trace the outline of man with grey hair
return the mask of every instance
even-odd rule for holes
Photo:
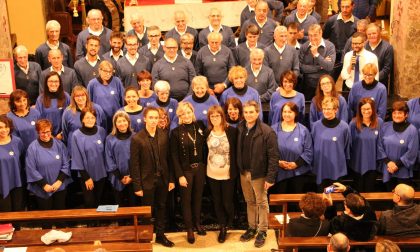
[[[46,24],[46,28],[47,38],[46,42],[42,44],[36,49],[35,54],[35,61],[40,65],[42,70],[44,70],[51,66],[51,64],[48,59],[48,52],[52,49],[58,49],[62,52],[63,58],[63,65],[67,67],[73,68],[73,64],[74,64],[70,48],[67,44],[59,41],[60,35],[61,26],[59,22],[55,20],[49,20]]]
[[[280,83],[280,77],[283,72],[288,70],[292,70],[298,77],[299,73],[299,56],[298,52],[295,48],[291,46],[286,44],[287,40],[287,28],[284,26],[277,26],[274,32],[274,42],[269,46],[265,48],[265,53],[264,64],[271,68],[273,70],[275,79],[277,84]]]
[[[208,80],[209,84],[209,90],[210,94],[215,94],[220,95],[225,89],[228,86],[224,83],[228,75],[230,68],[234,66],[235,62],[234,57],[232,52],[229,48],[222,44],[223,37],[221,33],[217,32],[210,32],[207,37],[208,41],[208,45],[202,47],[199,51],[197,55],[195,66],[196,74],[206,76]]]
[[[404,237],[416,237],[420,236],[420,206],[414,202],[414,198],[415,194],[414,188],[406,184],[398,184],[393,191],[393,201],[395,205],[393,209],[382,212],[382,213],[379,219],[379,226],[378,235],[384,235]]]
[[[39,64],[35,62],[28,61],[28,51],[26,47],[22,45],[20,45],[15,48],[13,52],[15,60],[14,71],[15,80],[16,88],[24,90],[28,93],[30,105],[34,105],[39,94],[39,84],[39,80],[41,73],[41,68]]]
[[[287,27],[289,23],[295,22],[299,24],[299,34],[298,38],[300,43],[304,43],[309,40],[308,39],[308,31],[310,26],[314,24],[318,24],[318,22],[315,17],[314,17],[308,13],[308,12],[310,5],[308,1],[309,0],[299,0],[297,4],[297,9],[296,13],[292,13],[286,17],[284,21],[284,25]]]
[[[350,249],[349,239],[342,233],[335,233],[330,239],[330,241],[327,247],[327,251],[330,252],[348,252]]]
[[[210,11],[208,18],[209,18],[209,26],[205,28],[200,31],[198,36],[199,38],[199,47],[201,48],[208,44],[208,37],[209,33],[216,32],[221,34],[222,36],[222,44],[226,46],[231,49],[235,48],[236,44],[234,35],[232,29],[228,26],[223,25],[222,26],[221,21],[223,17],[222,14],[220,10],[216,8],[212,8]]]
[[[178,50],[178,54],[184,57],[185,58],[190,60],[193,65],[195,65],[195,63],[197,55],[197,51],[194,50],[194,44],[195,44],[193,35],[189,33],[184,33],[180,38],[180,50]]]
[[[147,29],[144,25],[144,18],[137,13],[133,13],[130,17],[130,23],[132,27],[132,29],[127,32],[127,35],[136,35],[137,39],[138,39],[139,47],[141,47],[149,43],[149,40],[147,34]]]
[[[77,60],[86,56],[87,51],[85,46],[87,38],[91,35],[99,36],[100,40],[100,50],[98,55],[102,55],[110,50],[110,46],[109,42],[110,40],[110,36],[112,32],[109,28],[103,26],[102,22],[103,20],[103,16],[100,10],[96,9],[91,9],[88,13],[86,20],[87,24],[88,24],[88,28],[80,32],[77,37],[76,50],[76,60]]]
[[[176,10],[174,14],[173,20],[174,20],[175,27],[170,30],[165,34],[165,38],[174,38],[177,42],[179,45],[181,42],[181,38],[183,35],[188,33],[192,35],[195,43],[194,45],[194,49],[198,50],[199,49],[198,40],[198,34],[197,30],[187,25],[187,21],[188,21],[187,17],[184,11],[180,10]]]
[[[64,66],[63,61],[63,57],[62,52],[58,49],[51,49],[48,54],[48,60],[51,65],[52,66],[42,71],[39,81],[40,85],[39,86],[39,93],[42,93],[44,89],[43,85],[46,78],[49,73],[53,71],[57,72],[60,76],[62,83],[64,91],[71,94],[73,87],[77,85],[78,81],[76,73],[74,69]]]

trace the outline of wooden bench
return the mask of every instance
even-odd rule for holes
[[[146,206],[144,207],[120,207],[117,212],[97,212],[96,209],[76,209],[60,210],[32,211],[14,212],[0,213],[0,223],[14,222],[53,221],[68,221],[112,219],[133,219],[134,226],[116,226],[96,227],[64,228],[59,230],[66,232],[72,232],[72,237],[67,243],[77,244],[88,243],[98,240],[104,242],[138,242],[149,243],[153,238],[153,225],[138,225],[138,221],[139,217],[151,218],[151,207]],[[40,239],[41,236],[51,230],[25,230],[15,231],[12,240],[6,243],[7,246],[32,246],[43,245]]]
[[[326,248],[329,243],[330,237],[283,237],[278,240],[279,249],[294,249],[295,252],[300,248]],[[377,236],[373,240],[367,241],[356,241],[350,240],[350,247],[361,246],[374,247],[377,242],[387,239],[393,241],[401,247],[420,247],[420,237],[408,238],[404,237]]]
[[[45,246],[36,246],[28,247],[27,252],[42,252],[51,251],[56,248],[62,249],[67,252],[77,251],[78,252],[90,252],[94,251],[99,248],[105,249],[108,251],[113,251],[136,252],[148,252],[152,251],[152,243],[104,243],[98,246],[96,245],[83,244],[75,245],[51,245],[46,248]]]
[[[269,205],[278,205],[282,206],[282,210],[281,215],[282,213],[285,219],[288,213],[287,207],[289,203],[298,203],[304,194],[271,194],[269,197]],[[366,200],[370,202],[379,201],[388,201],[392,200],[393,196],[393,192],[377,192],[373,193],[360,193]],[[345,197],[340,193],[332,193],[331,196],[334,202],[343,202]],[[282,231],[286,230],[287,222],[283,225],[278,224],[278,225],[273,222],[272,225],[273,226],[279,227]],[[415,192],[414,200],[420,200],[420,192]],[[275,219],[273,216],[280,213],[274,213],[274,215],[271,214],[270,213],[269,221]],[[285,231],[280,233],[284,236]],[[321,196],[323,194],[318,194]]]

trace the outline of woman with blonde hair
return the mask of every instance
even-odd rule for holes
[[[182,205],[183,216],[187,232],[187,239],[190,244],[194,243],[195,239],[193,231],[193,224],[197,231],[198,235],[206,235],[206,232],[200,223],[201,205],[203,189],[204,189],[206,167],[205,169],[206,158],[204,155],[205,135],[204,137],[205,125],[200,121],[196,121],[194,113],[194,109],[190,102],[180,102],[176,111],[177,116],[179,119],[179,126],[172,130],[170,138],[170,148],[172,165],[175,172],[175,176],[179,181]]]

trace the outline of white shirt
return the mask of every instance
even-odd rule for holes
[[[184,50],[182,48],[181,50],[181,54],[182,54],[184,58],[191,59],[192,55],[192,53],[190,54],[186,54]]]
[[[351,22],[355,23],[353,22],[355,22],[353,14],[348,20],[345,21],[342,16],[342,13],[339,13],[337,17],[337,20],[341,20],[339,19],[343,20],[344,23]]]
[[[163,57],[170,63],[174,63],[176,61],[177,57],[177,54],[173,60],[172,58],[172,60],[167,57],[165,53]]]
[[[215,55],[219,52],[221,51],[221,45],[219,48],[216,52],[213,52],[208,44],[209,51],[214,55]]]
[[[114,59],[116,61],[118,61],[120,57],[123,57],[124,55],[123,50],[120,50],[119,54],[116,56],[115,57],[113,53],[111,49],[110,53],[110,57]]]
[[[50,43],[49,43],[48,39],[46,42],[47,46],[51,49],[58,49],[59,47],[60,42],[59,42],[55,45],[54,45]]]
[[[93,35],[98,36],[100,36],[102,33],[104,29],[104,27],[101,27],[103,28],[99,31],[94,31],[89,28],[91,27],[88,27],[88,32]]]
[[[355,71],[353,68],[349,74],[347,71],[348,68],[351,64],[351,60],[353,56],[353,50],[348,52],[344,55],[343,66],[341,73],[341,76],[344,81],[345,79],[345,83],[347,87],[352,88],[352,87],[354,83],[354,77]],[[373,53],[363,48],[359,54],[357,54],[359,57],[359,81],[363,80],[363,75],[362,70],[365,65],[369,63],[375,64],[378,69],[379,69],[377,56]],[[379,80],[379,70],[378,72],[375,77],[376,80]]]
[[[60,76],[62,72],[63,74],[64,70],[64,66],[62,65],[60,70],[58,71],[56,71]],[[50,68],[50,72],[55,71],[52,65]]]
[[[281,47],[277,47],[279,46],[275,43],[273,43],[274,46],[280,54],[282,54],[286,46],[286,42],[283,46],[284,47],[279,48]]]
[[[262,65],[256,70],[255,71],[252,65],[251,63],[251,70],[255,78],[256,77],[258,76],[260,71],[261,71],[262,67]]]
[[[134,66],[137,61],[139,57],[139,55],[137,52],[134,57],[132,57],[127,53],[125,56],[130,63],[130,64]]]
[[[159,49],[160,45],[159,43],[157,48],[151,48],[151,46],[150,41],[147,45],[147,47],[151,52],[153,55],[156,55]]]
[[[89,61],[88,56],[85,56],[87,62],[93,67],[95,67],[98,61],[100,61],[100,58],[97,54],[96,60],[92,62]]]

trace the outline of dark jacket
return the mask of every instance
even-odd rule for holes
[[[230,179],[234,179],[237,177],[238,173],[238,168],[236,162],[236,157],[237,147],[236,149],[237,143],[237,132],[238,132],[237,128],[231,126],[227,126],[229,127],[225,130],[228,139],[229,145],[229,155],[230,161],[229,159],[230,165],[229,171],[230,173]],[[206,163],[207,161],[208,151],[208,147],[206,143],[205,146],[205,151]],[[205,133],[205,137],[206,141],[210,133],[211,132],[207,129]]]
[[[270,183],[275,183],[275,181],[277,174],[279,155],[277,140],[276,134],[271,127],[257,119],[255,131],[250,146],[252,155],[250,167],[252,167],[251,171],[251,179],[256,179],[266,177],[265,180]],[[246,122],[245,120],[238,124],[237,159],[237,164],[240,172],[243,173],[244,171],[242,160],[243,156],[242,149],[243,135],[246,130],[247,132]]]
[[[144,129],[143,129],[132,137],[130,148],[131,155],[130,164],[130,175],[131,175],[135,192],[142,190],[148,190],[154,187],[155,171],[152,147],[149,138],[149,133]],[[157,136],[158,146],[158,152],[160,156],[160,169],[162,174],[162,178],[165,184],[172,183],[174,182],[173,172],[169,168],[168,164],[169,156],[169,141],[168,130],[158,129],[156,130],[155,139]]]
[[[328,236],[330,229],[330,222],[327,220],[321,220],[318,218],[309,218],[309,219],[302,217],[296,218],[292,218],[287,226],[286,232],[286,236],[291,237],[295,236],[300,237],[309,237]]]
[[[379,220],[379,229],[378,234],[385,235],[393,236],[410,237],[420,237],[420,206],[414,203],[407,206],[396,206],[391,210],[383,211]]]
[[[184,126],[182,124],[177,127],[171,131],[170,144],[170,150],[171,164],[174,169],[176,179],[184,176],[184,171],[191,171],[190,163],[192,163],[190,160],[188,147],[184,143],[189,141],[188,138],[187,132]],[[202,121],[193,122],[197,131],[196,147],[197,149],[198,159],[201,160],[200,165],[204,167],[204,163],[206,159],[204,152],[205,139],[204,135],[206,128]]]
[[[365,210],[362,218],[358,220],[343,212],[341,215],[337,216],[337,212],[334,206],[328,207],[324,215],[326,219],[329,219],[331,224],[330,231],[333,234],[340,232],[345,234],[349,239],[359,241],[365,241],[373,239],[377,232],[377,221],[375,213],[371,208],[368,202],[365,199]],[[349,193],[354,193],[358,194],[359,193],[347,185],[346,191],[342,193],[345,198]]]

